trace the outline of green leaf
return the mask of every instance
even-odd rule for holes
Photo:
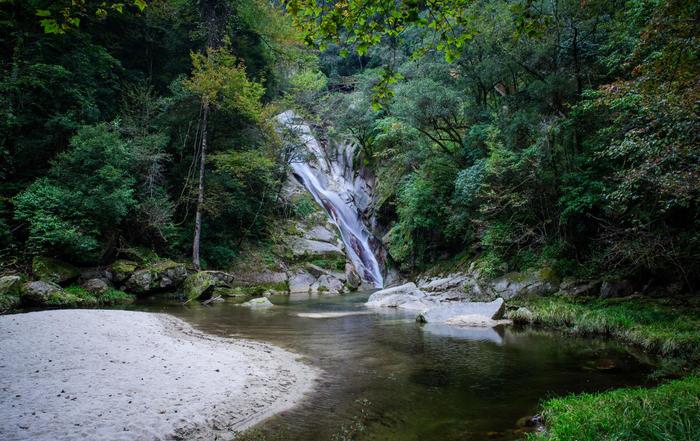
[[[36,11],[36,16],[43,17],[47,17],[51,16],[51,12],[49,10],[45,10],[39,9],[37,10]]]

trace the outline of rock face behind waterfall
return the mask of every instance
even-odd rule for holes
[[[310,193],[318,205],[322,207],[340,234],[345,253],[351,262],[356,272],[364,282],[374,287],[382,287],[384,282],[381,244],[372,233],[372,210],[374,199],[374,179],[370,179],[366,169],[356,170],[353,166],[354,147],[350,144],[342,142],[334,144],[323,145],[314,137],[309,126],[291,111],[287,111],[277,117],[284,134],[292,139],[288,141],[300,147],[291,165],[294,176]],[[308,244],[310,238],[296,243]]]

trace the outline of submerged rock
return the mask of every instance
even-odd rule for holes
[[[490,320],[496,320],[502,318],[505,308],[504,299],[500,298],[490,302],[456,302],[444,304],[435,307],[419,315],[417,320],[421,322],[428,323],[436,322],[441,323],[447,323],[451,320],[457,321],[464,320],[464,316],[480,316]],[[472,317],[468,320],[474,320]]]
[[[35,256],[32,261],[32,272],[38,280],[60,284],[65,283],[78,278],[80,275],[80,271],[74,266],[56,259],[47,257]]]
[[[241,304],[241,306],[243,306],[255,308],[266,308],[274,306],[269,300],[269,299],[265,297],[260,297],[262,298],[255,298]]]

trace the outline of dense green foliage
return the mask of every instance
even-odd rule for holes
[[[202,235],[204,264],[224,265],[231,261],[241,240],[265,238],[269,221],[281,211],[275,201],[286,172],[286,158],[269,120],[283,92],[298,89],[292,73],[314,59],[303,51],[288,19],[276,8],[264,1],[124,1],[17,1],[0,2],[0,253],[4,265],[11,263],[9,256],[47,254],[83,264],[109,260],[135,246],[147,247],[163,255],[184,258],[190,254],[197,190],[202,101],[206,98],[214,110],[208,120],[208,147]],[[211,48],[212,25],[206,21],[214,14],[221,47]]]
[[[381,221],[389,226],[387,247],[391,256],[404,270],[421,269],[439,259],[467,251],[489,274],[548,263],[561,274],[589,277],[600,274],[653,276],[659,281],[680,280],[692,288],[700,271],[700,203],[700,121],[698,113],[698,3],[686,0],[570,1],[546,0],[530,2],[492,1],[419,3],[405,2],[318,2],[310,0],[288,2],[310,39],[327,43],[319,61],[331,92],[311,106],[321,118],[332,118],[337,130],[358,142],[357,155],[379,176]],[[449,21],[457,10],[466,21]],[[366,27],[372,29],[366,38],[356,33]],[[447,29],[463,37],[443,37]],[[386,69],[396,73],[386,84]],[[433,15],[434,9],[442,7],[441,15]]]
[[[678,380],[650,389],[638,388],[622,389],[596,394],[584,394],[552,399],[545,402],[543,406],[543,413],[547,427],[546,433],[529,435],[528,440],[558,441],[569,440],[586,441],[651,440],[682,440],[689,441],[698,439],[696,423],[700,418],[700,379],[696,377],[689,377],[682,380]]]

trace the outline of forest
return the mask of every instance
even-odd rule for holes
[[[24,312],[32,308],[113,305],[170,290],[161,279],[146,289],[127,282],[135,270],[167,262],[164,272],[181,264],[181,281],[168,272],[183,303],[215,297],[221,282],[223,297],[293,293],[294,274],[314,274],[304,289],[319,295],[330,289],[320,281],[338,278],[339,290],[365,292],[362,257],[351,260],[350,252],[375,254],[385,287],[415,280],[419,301],[437,277],[462,273],[460,300],[493,301],[504,276],[509,290],[535,271],[551,292],[507,297],[504,318],[520,325],[615,339],[656,357],[652,383],[629,382],[649,387],[594,395],[574,395],[548,400],[540,409],[547,431],[522,435],[533,440],[697,439],[693,429],[700,421],[698,366],[700,359],[700,105],[700,2],[683,0],[0,0],[0,277],[17,278],[0,283],[0,312]],[[316,194],[287,195],[294,184],[310,189],[297,167],[308,162],[313,170],[325,167],[280,127],[279,116],[289,110],[306,122],[328,158],[348,145],[353,186],[367,186],[370,202],[358,213],[366,249],[346,237],[337,210]],[[112,268],[101,297],[91,297],[83,275],[52,281],[70,300],[26,300],[22,285],[38,278],[41,258],[94,272]],[[341,229],[331,234],[343,252],[310,256],[294,250],[288,237],[306,233],[327,220]],[[394,439],[378,430],[363,438],[367,415],[364,410],[331,439]],[[266,275],[240,288],[227,281],[255,271]],[[669,422],[669,428],[631,422],[647,414]],[[602,403],[628,418],[613,422],[597,409]],[[472,439],[432,432],[421,439]],[[271,439],[267,430],[240,439]],[[613,382],[590,393],[627,386]],[[650,408],[635,408],[639,400],[649,400]],[[280,439],[305,439],[299,434]]]
[[[224,267],[243,241],[265,241],[276,218],[288,212],[276,196],[291,156],[270,126],[271,114],[292,107],[327,128],[358,143],[356,154],[379,178],[378,210],[391,259],[403,270],[414,271],[453,256],[475,258],[492,274],[547,262],[563,274],[586,276],[603,273],[652,277],[693,290],[700,272],[698,122],[697,4],[687,1],[574,2],[449,2],[443,16],[429,21],[405,11],[396,24],[379,13],[355,11],[341,18],[314,10],[312,1],[291,1],[285,6],[308,25],[296,29],[278,6],[262,1],[235,2],[154,1],[142,10],[134,4],[103,12],[89,1],[73,12],[80,25],[48,33],[38,10],[57,17],[68,2],[3,1],[2,39],[1,232],[3,265],[20,265],[34,254],[50,254],[81,263],[109,261],[126,245],[141,245],[178,258],[190,255],[197,212],[202,212],[202,258],[204,267]],[[208,143],[203,203],[197,203],[201,139]],[[220,8],[215,38],[207,24],[206,8]],[[448,30],[449,13],[466,21]],[[212,108],[204,133],[202,115],[206,105]]]

